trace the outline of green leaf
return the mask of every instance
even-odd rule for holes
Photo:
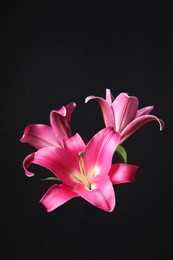
[[[125,148],[123,146],[119,145],[116,150],[116,151],[123,163],[127,163],[127,154]]]
[[[43,180],[43,181],[47,180],[56,181],[61,181],[56,177],[48,177],[41,180]]]

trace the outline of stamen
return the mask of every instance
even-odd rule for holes
[[[77,154],[80,156],[82,156],[86,153],[82,151]]]
[[[78,155],[80,156],[79,165],[81,177],[82,177],[85,183],[89,190],[91,190],[91,184],[87,175],[86,169],[85,166],[84,157],[85,153],[83,152],[79,152]]]

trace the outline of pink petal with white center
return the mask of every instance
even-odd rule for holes
[[[76,189],[75,189],[78,194],[87,201],[96,207],[109,212],[113,211],[113,210],[115,206],[115,195],[113,187],[111,182],[108,176],[107,175],[103,176],[99,176],[99,175],[92,178],[91,190],[89,190],[83,182],[77,184]]]
[[[109,172],[112,162],[112,158],[115,151],[119,144],[120,140],[120,134],[116,133],[112,127],[108,127],[99,131],[88,143],[84,151],[84,159],[87,172],[88,173],[94,168],[96,169],[96,173],[102,174],[106,174]]]
[[[113,164],[110,170],[109,175],[110,179],[113,185],[114,184],[119,184],[131,182],[135,181],[136,173],[138,168],[139,168],[138,166],[121,163],[117,163],[119,164]]]
[[[71,151],[63,148],[48,147],[40,149],[36,152],[32,161],[33,164],[36,164],[46,168],[50,170],[57,177],[63,182],[68,185],[72,186],[76,185],[77,182],[72,178],[72,174],[77,173],[79,173],[79,167],[78,163],[79,159],[77,155]]]
[[[79,134],[77,132],[75,135],[69,138],[65,139],[64,140],[64,144],[65,148],[66,148],[76,153],[77,154],[82,151],[83,151],[86,145],[85,144],[83,140]]]
[[[115,123],[113,111],[111,105],[112,104],[110,104],[104,99],[100,97],[93,96],[89,96],[85,99],[85,103],[86,103],[91,100],[94,99],[96,99],[99,103],[101,108],[104,121],[106,127],[110,126],[114,127]]]
[[[121,143],[122,143],[131,135],[147,123],[153,121],[158,121],[158,122],[160,126],[160,131],[164,129],[164,122],[160,119],[155,116],[151,115],[145,115],[141,116],[135,119],[129,124],[125,128],[121,133]]]
[[[54,210],[58,207],[65,203],[71,199],[78,196],[78,194],[72,190],[72,188],[66,185],[62,184],[58,185],[56,184],[52,186],[51,186],[41,199],[40,202],[41,203],[46,207],[48,213]]]
[[[120,93],[115,99],[112,105],[113,111],[114,111],[115,121],[115,129],[117,132],[121,132],[135,117],[137,112],[138,106],[138,99],[134,96],[129,96],[125,93]]]
[[[149,114],[154,108],[154,106],[149,106],[145,107],[141,109],[138,110],[136,114],[136,117],[134,118],[140,117],[140,116]]]
[[[50,123],[52,127],[54,132],[57,139],[63,139],[71,136],[71,130],[70,126],[71,114],[74,110],[76,108],[76,104],[73,102],[70,103],[65,106],[62,106],[61,109],[57,110],[52,110],[50,114]]]
[[[59,142],[58,138],[57,140],[54,133],[52,127],[46,125],[40,124],[33,124],[29,125],[25,128],[24,133],[21,139],[20,138],[20,142],[25,143],[27,143],[33,146],[37,149],[39,149],[47,146],[51,146],[60,147],[61,142]]]

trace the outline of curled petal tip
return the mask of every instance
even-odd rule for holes
[[[165,128],[165,124],[163,120],[159,119],[160,127],[160,131],[161,131]]]
[[[35,175],[34,173],[27,171],[25,173],[27,177],[31,177]]]
[[[89,96],[85,98],[85,103],[86,103],[90,100],[90,96]]]
[[[76,107],[77,106],[75,102],[73,102],[71,103],[73,107]]]
[[[23,143],[24,135],[20,138],[20,140],[19,141]]]
[[[21,144],[22,143],[26,143],[27,141],[26,140],[27,138],[26,134],[27,136],[26,132],[27,131],[25,131],[20,139]]]
[[[60,108],[57,112],[61,115],[65,117],[67,113],[67,111],[64,105],[63,107],[62,105],[61,110]]]
[[[23,163],[23,167],[25,171],[25,173],[27,177],[31,177],[34,176],[34,173],[33,173],[29,171],[28,170],[28,169],[32,163],[34,159],[35,153],[31,153],[33,154],[29,154],[24,160]]]

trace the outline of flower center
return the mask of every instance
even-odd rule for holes
[[[79,182],[84,182],[87,188],[90,190],[92,189],[91,186],[90,178],[94,175],[92,174],[87,175],[84,159],[85,152],[84,154],[84,152],[80,152],[78,153],[79,159],[79,166],[80,172],[78,173],[73,173],[72,175],[73,179],[74,179]]]

